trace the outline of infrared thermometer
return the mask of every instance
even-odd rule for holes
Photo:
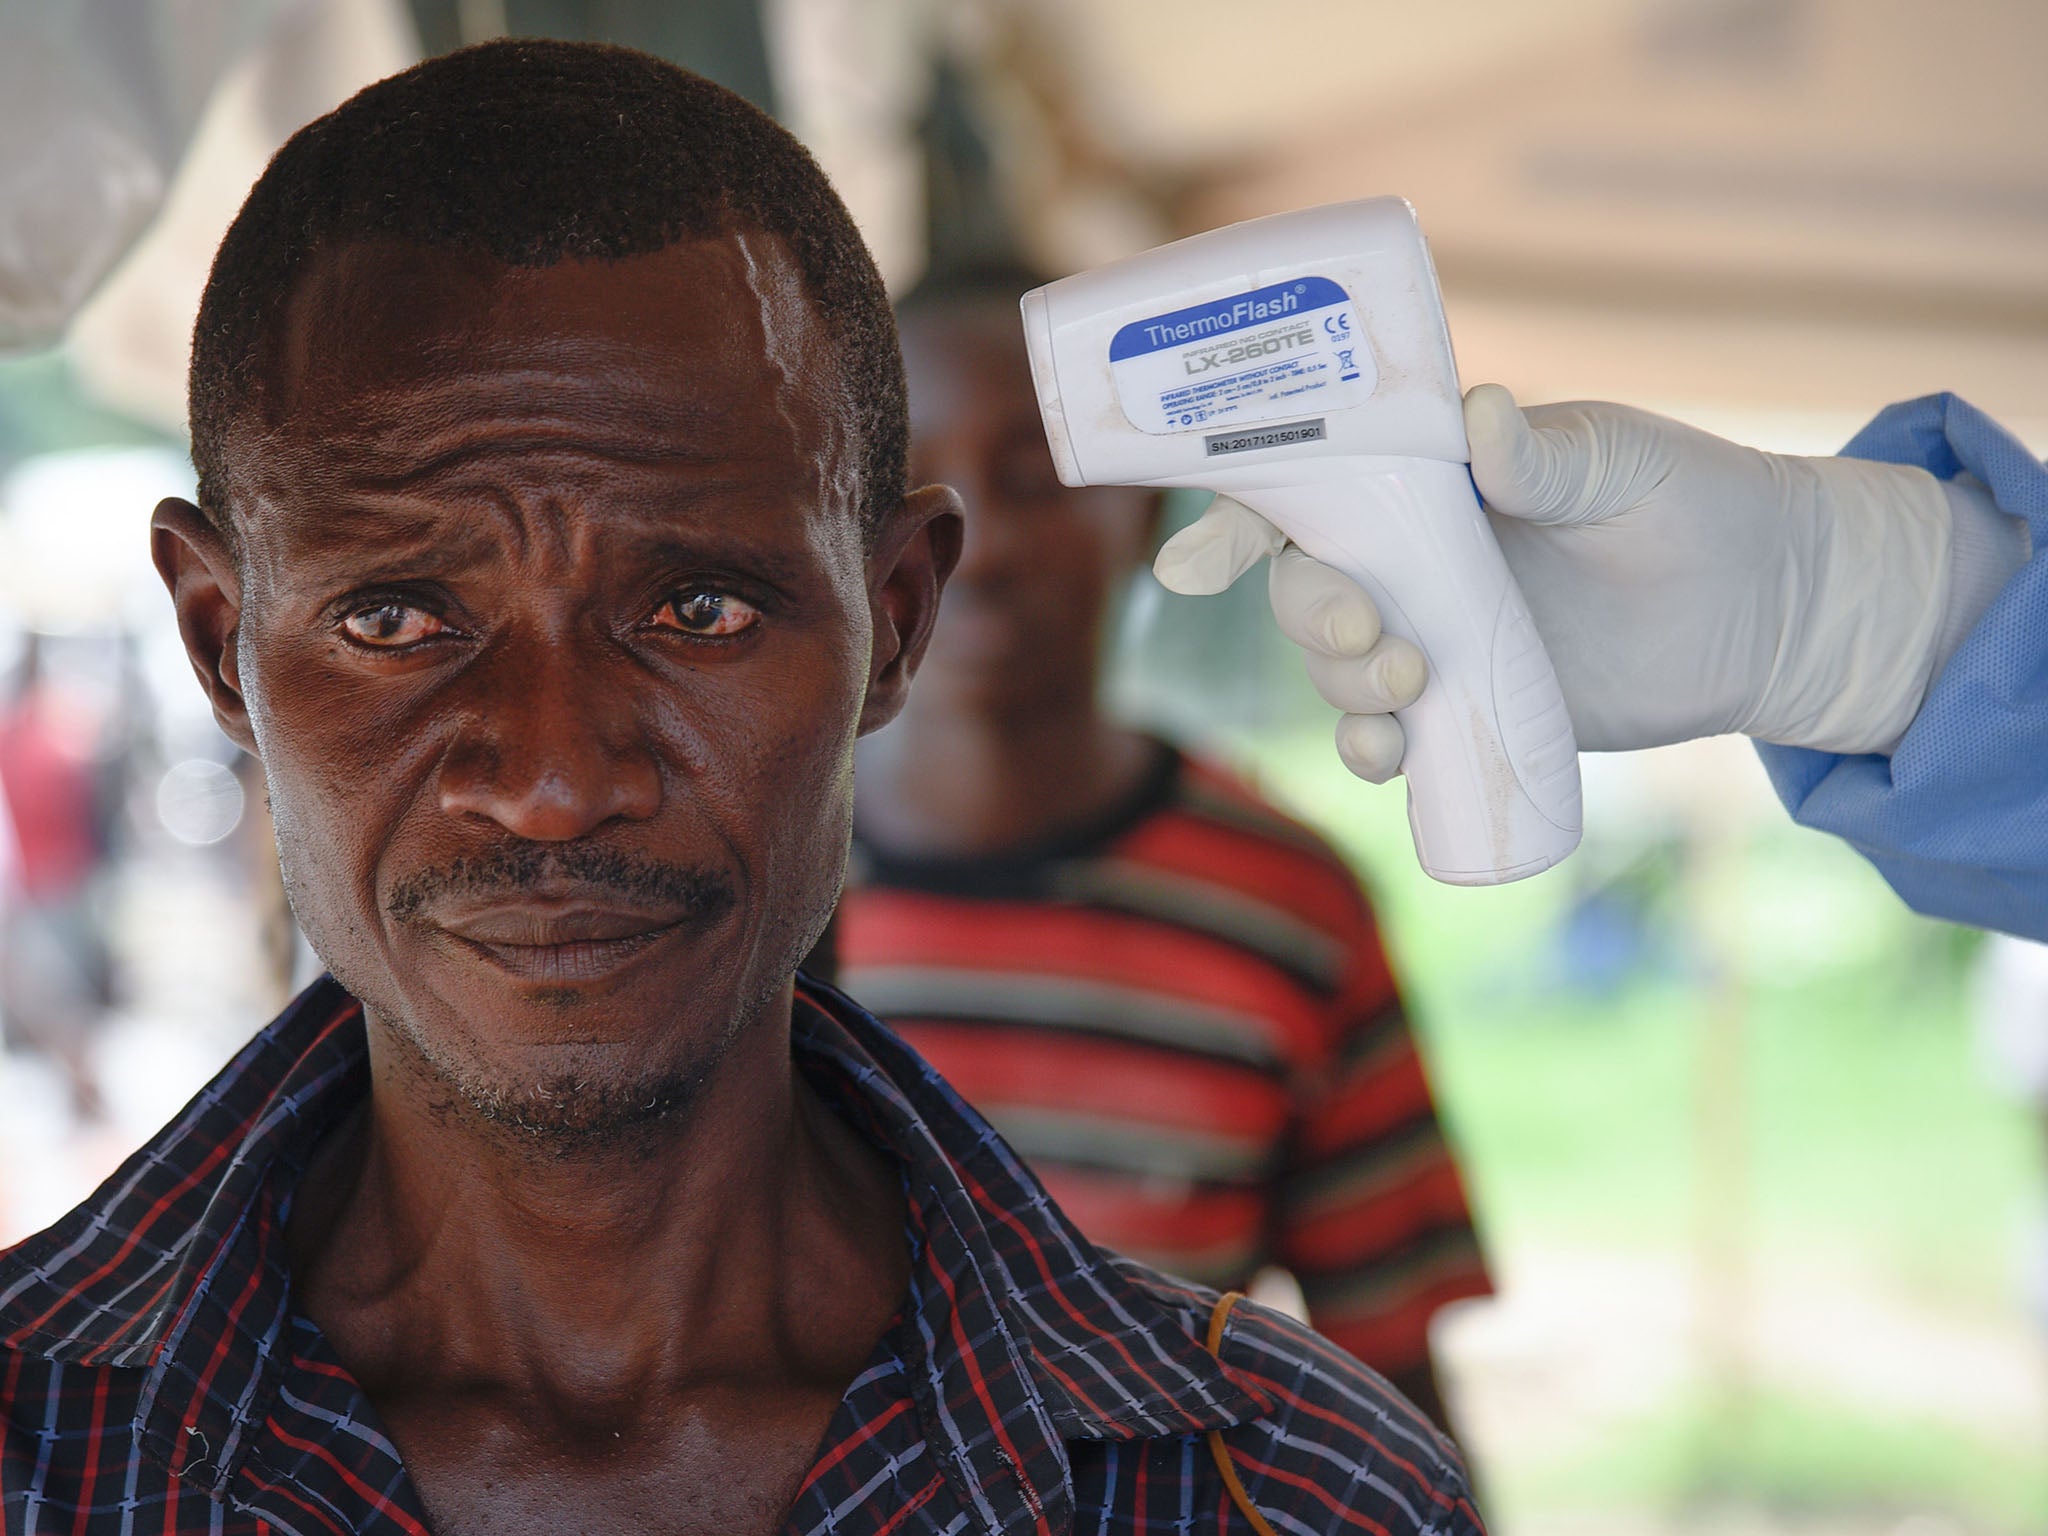
[[[1421,865],[1435,879],[1459,885],[1499,884],[1532,875],[1565,859],[1581,838],[1581,803],[1576,743],[1554,671],[1490,529],[1470,478],[1459,385],[1435,271],[1413,208],[1402,198],[1381,197],[1267,217],[1211,231],[1035,289],[1021,301],[1032,372],[1052,454],[1062,483],[1195,487],[1229,495],[1264,516],[1305,552],[1359,582],[1379,608],[1385,631],[1416,643],[1429,662],[1429,680],[1418,701],[1400,712],[1410,824]]]

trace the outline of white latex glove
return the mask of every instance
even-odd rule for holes
[[[1841,752],[1888,751],[1912,720],[1931,678],[2006,577],[2026,558],[2024,524],[2000,515],[1974,481],[1944,485],[1919,469],[1838,458],[1797,458],[1763,453],[1630,407],[1590,402],[1518,408],[1505,388],[1481,384],[1465,397],[1472,468],[1496,534],[1552,658],[1582,748],[1619,751],[1725,732]],[[1387,712],[1413,701],[1425,675],[1412,645],[1379,634],[1377,611],[1354,584],[1289,547],[1273,564],[1270,595],[1283,632],[1308,651],[1312,681],[1342,711],[1338,748],[1353,772],[1379,782],[1399,770],[1400,728]],[[1185,593],[1217,592],[1285,540],[1246,507],[1222,499],[1163,548],[1154,567],[1163,585]]]

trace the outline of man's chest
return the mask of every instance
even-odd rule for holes
[[[911,1393],[905,1365],[885,1347],[843,1394],[729,1391],[641,1423],[573,1422],[536,1434],[527,1414],[506,1415],[503,1404],[385,1401],[375,1408],[352,1382],[301,1357],[227,1502],[260,1523],[193,1524],[191,1530],[431,1536],[609,1533],[829,1536],[915,1536],[968,1529],[933,1442]],[[945,1511],[934,1524],[917,1517],[935,1503]]]
[[[861,1446],[879,1399],[851,1400],[842,1375],[836,1382],[721,1378],[694,1391],[625,1387],[566,1400],[553,1393],[485,1386],[403,1389],[378,1378],[359,1384],[333,1358],[324,1338],[308,1327],[292,1373],[304,1395],[285,1390],[258,1455],[313,1437],[320,1423],[355,1426],[361,1438],[325,1436],[331,1456],[300,1456],[284,1471],[349,1512],[343,1528],[364,1532],[419,1531],[448,1536],[637,1532],[658,1536],[769,1536],[785,1528],[813,1467],[842,1445]],[[365,1489],[386,1494],[349,1505]]]
[[[515,1532],[783,1532],[793,1536],[962,1536],[968,1533],[1214,1531],[1224,1499],[1199,1440],[1172,1438],[1067,1444],[1071,1466],[1008,1454],[1023,1426],[1010,1416],[979,1417],[970,1402],[916,1390],[912,1365],[884,1353],[848,1387],[823,1434],[796,1448],[802,1412],[749,1447],[705,1424],[679,1449],[620,1438],[610,1453],[583,1435],[576,1444],[522,1443],[479,1422],[447,1425],[409,1457],[354,1384],[323,1362],[294,1361],[259,1420],[222,1434],[192,1436],[171,1464],[141,1446],[132,1433],[138,1405],[107,1385],[132,1373],[54,1370],[10,1404],[0,1479],[6,1536],[56,1529],[96,1536],[145,1530],[170,1536],[459,1536],[470,1531]],[[66,1407],[104,1409],[91,1424]],[[226,1469],[210,1458],[226,1449]]]
[[[457,1413],[408,1419],[392,1426],[407,1472],[437,1536],[562,1536],[630,1531],[656,1536],[775,1536],[814,1461],[833,1402],[762,1401],[743,1414],[700,1409],[665,1416],[659,1421],[534,1432],[524,1425]]]

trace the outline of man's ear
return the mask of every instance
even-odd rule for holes
[[[171,596],[185,649],[201,685],[211,701],[217,722],[232,741],[255,756],[256,747],[241,686],[237,644],[242,597],[240,575],[227,540],[196,506],[179,498],[167,498],[157,505],[151,521],[152,558]]]
[[[927,486],[910,492],[878,531],[867,561],[868,589],[874,632],[870,679],[858,729],[863,735],[888,723],[900,711],[927,644],[945,583],[960,559],[964,531],[963,508],[959,496],[948,486]]]

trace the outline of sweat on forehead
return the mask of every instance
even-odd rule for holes
[[[361,242],[457,253],[503,268],[544,270],[564,263],[618,263],[720,235],[762,234],[786,254],[821,325],[828,368],[848,411],[863,519],[870,529],[902,500],[907,432],[901,363],[883,284],[847,211],[808,154],[784,129],[735,94],[658,59],[604,46],[519,38],[446,54],[378,83],[294,135],[273,159],[223,240],[201,301],[189,382],[189,415],[202,509],[225,527],[233,424],[252,404],[300,281],[324,254]]]

